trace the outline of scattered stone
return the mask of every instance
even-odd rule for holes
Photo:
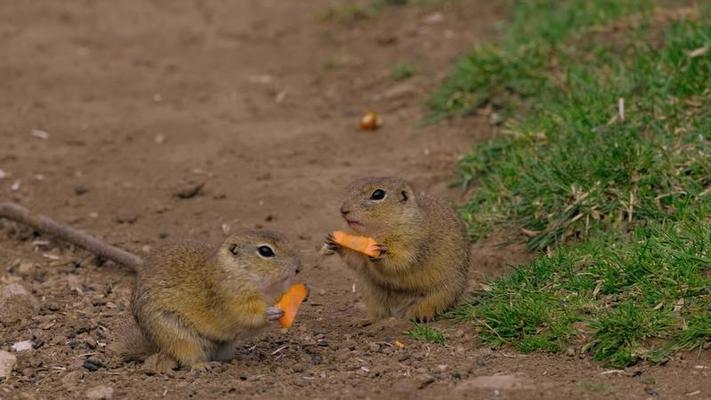
[[[62,386],[65,390],[72,391],[76,390],[84,376],[84,372],[80,370],[76,370],[67,373],[61,378]]]
[[[0,379],[4,379],[10,376],[14,367],[16,363],[16,356],[8,352],[0,350]]]
[[[49,134],[45,131],[38,129],[32,129],[31,134],[32,136],[36,138],[45,140],[49,138]]]
[[[100,360],[95,358],[89,358],[83,362],[83,367],[89,371],[94,372],[101,368],[105,367],[104,363]]]
[[[28,319],[32,317],[38,309],[39,304],[37,300],[29,291],[19,284],[15,283],[0,287],[0,310],[2,310],[2,322],[5,324],[13,324],[24,319]]]
[[[85,339],[85,342],[88,348],[94,350],[92,349],[96,349],[98,345],[97,341],[93,337],[89,336]]]
[[[83,289],[83,285],[79,276],[77,275],[68,275],[66,278],[67,287],[72,291],[73,291],[81,295],[82,294],[84,293]]]
[[[174,193],[174,196],[180,199],[190,199],[195,197],[199,195],[202,191],[205,185],[205,181],[197,184],[194,184],[186,188],[180,190]]]
[[[4,170],[0,169],[0,180],[1,180],[7,177],[7,173]]]
[[[29,340],[27,340],[23,341],[17,342],[12,345],[12,349],[16,352],[28,351],[33,349],[33,342]]]
[[[132,224],[136,222],[138,218],[138,215],[134,214],[120,214],[115,217],[115,222],[119,224]]]
[[[372,352],[379,352],[381,347],[378,343],[372,342],[369,345],[369,350]]]
[[[30,277],[34,275],[35,275],[36,270],[38,269],[36,264],[32,262],[27,261],[24,261],[20,262],[16,269],[16,271],[20,276],[25,277]]]
[[[419,389],[422,389],[426,387],[432,383],[435,382],[436,378],[433,375],[429,374],[422,374],[420,375],[419,375],[415,378]]]
[[[11,185],[10,190],[13,192],[18,192],[20,188],[21,184],[21,182],[22,181],[18,180]]]
[[[52,328],[52,327],[56,325],[56,322],[54,321],[48,321],[39,325],[39,328],[44,330],[48,330]]]
[[[108,400],[112,398],[113,394],[113,388],[108,386],[100,385],[89,389],[86,393],[86,397],[91,400]]]
[[[36,338],[36,339],[32,341],[32,348],[34,349],[38,349],[42,347],[45,343],[45,340],[41,338]]]
[[[82,195],[88,192],[88,188],[84,185],[81,184],[74,187],[74,193],[78,196]]]

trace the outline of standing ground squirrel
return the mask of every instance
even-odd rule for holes
[[[141,257],[105,243],[82,232],[44,216],[32,215],[28,210],[14,203],[0,203],[0,217],[23,223],[135,270],[137,274],[131,305],[132,312],[141,334],[129,334],[117,348],[122,350],[127,358],[155,353],[156,369],[163,370],[180,366],[202,369],[208,361],[230,359],[234,341],[242,334],[252,332],[281,317],[283,311],[271,306],[288,287],[291,280],[300,268],[300,260],[295,250],[281,234],[265,230],[250,230],[231,234],[216,248],[203,243],[191,242],[164,246],[156,250],[144,261]]]
[[[370,257],[337,244],[330,235],[325,243],[329,250],[337,252],[348,266],[358,273],[365,285],[364,296],[371,318],[397,317],[418,319],[425,322],[453,305],[466,287],[469,264],[469,243],[462,224],[453,210],[435,199],[423,195],[416,195],[410,185],[400,178],[388,177],[371,177],[357,180],[348,187],[346,199],[340,209],[343,218],[354,231],[373,238],[380,246],[380,255]]]

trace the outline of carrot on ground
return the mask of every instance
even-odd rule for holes
[[[332,235],[335,242],[345,247],[372,257],[376,257],[380,255],[380,251],[378,247],[378,243],[372,238],[368,237],[352,235],[341,231],[334,231]]]
[[[301,303],[305,301],[308,296],[308,288],[303,284],[299,283],[291,286],[283,295],[276,305],[277,308],[281,309],[284,313],[282,317],[279,320],[280,325],[285,328],[290,328],[292,325]]]

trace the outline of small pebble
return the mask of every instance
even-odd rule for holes
[[[9,377],[16,363],[16,356],[8,352],[0,350],[0,379]]]
[[[74,193],[77,195],[82,195],[88,192],[88,188],[84,185],[78,185],[74,187]]]
[[[33,342],[29,340],[27,340],[23,341],[17,342],[12,345],[12,349],[16,352],[28,351],[33,349]]]
[[[418,388],[422,389],[434,382],[436,379],[435,377],[429,374],[423,374],[416,377],[416,380],[418,384]]]
[[[96,349],[98,345],[97,340],[90,336],[85,339],[85,343],[89,349]]]
[[[101,368],[105,367],[105,366],[102,361],[95,358],[89,358],[83,362],[83,367],[86,369],[92,372],[96,371]]]
[[[45,140],[49,138],[49,134],[45,131],[38,129],[34,129],[31,131],[31,135],[36,138]]]
[[[108,400],[112,398],[113,394],[113,388],[104,385],[100,385],[87,390],[86,395],[87,399],[94,400]]]

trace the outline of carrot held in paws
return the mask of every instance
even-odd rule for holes
[[[299,283],[291,286],[275,306],[285,312],[279,320],[280,325],[284,328],[290,328],[292,325],[298,311],[299,306],[308,298],[308,288],[303,284]]]
[[[380,250],[377,242],[373,238],[361,236],[352,235],[342,231],[334,231],[332,235],[334,241],[342,246],[358,252],[362,253],[371,257],[378,257],[380,254]]]

